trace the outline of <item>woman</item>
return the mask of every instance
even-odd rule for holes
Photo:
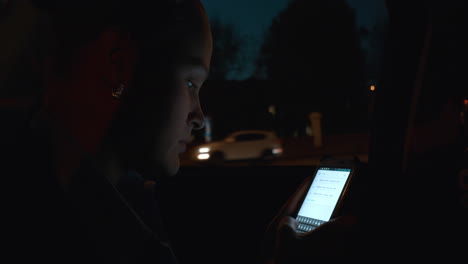
[[[109,263],[173,263],[178,262],[165,234],[154,193],[154,184],[165,177],[176,174],[179,168],[179,154],[184,152],[193,130],[204,128],[204,119],[198,95],[201,87],[208,76],[212,50],[211,32],[206,13],[198,0],[164,0],[152,5],[150,1],[103,0],[95,1],[33,1],[40,13],[45,13],[48,19],[42,21],[47,41],[32,63],[43,78],[37,87],[44,87],[38,110],[31,123],[31,127],[19,139],[12,152],[9,172],[16,181],[12,183],[15,201],[11,216],[13,251],[20,250],[15,259],[53,263],[85,263],[91,261]],[[305,241],[294,232],[297,224],[290,216],[298,201],[294,196],[291,201],[276,217],[265,240],[263,261],[288,260],[291,245],[309,249],[308,245],[325,236],[323,232],[340,221],[332,221],[322,226],[318,234]],[[334,246],[330,238],[326,245]],[[298,190],[298,198],[305,189]]]
[[[23,186],[16,194],[15,212],[20,220],[15,222],[14,238],[24,236],[28,239],[18,241],[20,247],[32,252],[23,256],[26,260],[81,263],[91,261],[126,263],[175,263],[176,259],[165,238],[157,214],[148,213],[156,206],[142,188],[136,191],[118,190],[122,183],[134,182],[138,184],[175,174],[179,168],[179,154],[184,151],[193,130],[204,127],[204,118],[200,105],[198,94],[209,72],[212,44],[208,18],[199,1],[161,1],[153,6],[145,1],[82,1],[78,4],[70,1],[37,1],[38,12],[47,14],[48,19],[44,21],[44,36],[49,36],[39,56],[33,59],[44,80],[37,87],[45,87],[40,105],[28,130],[15,147],[18,156],[12,155],[11,171],[16,179],[15,186]],[[139,195],[146,199],[138,200]]]

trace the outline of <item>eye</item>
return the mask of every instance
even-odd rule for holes
[[[191,81],[187,80],[186,83],[187,87],[191,89],[195,89],[198,87]]]

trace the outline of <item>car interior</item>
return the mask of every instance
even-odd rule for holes
[[[467,2],[462,0],[435,1],[413,0],[322,0],[318,1],[298,0],[271,1],[255,0],[202,0],[211,22],[214,45],[211,74],[201,91],[201,101],[207,124],[204,129],[194,133],[189,151],[210,141],[221,140],[234,131],[256,129],[275,131],[283,145],[283,154],[273,161],[253,160],[238,162],[195,162],[182,155],[180,173],[161,184],[159,197],[166,220],[167,232],[180,263],[257,263],[264,233],[270,221],[306,178],[312,176],[321,160],[330,157],[354,160],[358,166],[342,212],[357,215],[377,233],[393,238],[411,233],[410,238],[395,247],[406,251],[415,240],[419,242],[428,236],[427,245],[437,249],[439,243],[462,248],[466,246],[466,225],[456,224],[467,218],[468,204],[468,181],[467,128],[468,90],[466,86],[468,46]],[[2,122],[21,122],[26,112],[27,96],[6,94],[0,101]],[[2,129],[1,134],[4,139],[14,136],[14,129]],[[447,234],[457,234],[450,244],[445,239]],[[449,227],[439,231],[434,226]],[[429,219],[438,219],[437,225]]]
[[[343,131],[323,128],[323,134],[351,134],[355,131],[368,133],[366,140],[361,145],[365,146],[364,151],[338,149],[333,152],[314,152],[315,158],[334,156],[359,159],[358,168],[346,205],[351,212],[362,215],[368,222],[374,222],[379,231],[399,230],[381,226],[394,226],[392,216],[414,219],[418,217],[426,217],[423,208],[430,210],[432,205],[423,204],[442,200],[448,203],[443,207],[460,206],[466,209],[466,176],[462,177],[467,168],[466,141],[466,125],[459,131],[462,140],[453,142],[448,127],[438,122],[423,122],[449,102],[450,95],[464,96],[464,105],[458,105],[455,111],[466,124],[467,90],[464,78],[466,66],[458,60],[466,54],[466,43],[462,40],[468,25],[462,14],[466,11],[464,3],[455,1],[380,1],[386,12],[386,23],[367,30],[363,27],[356,31],[360,38],[372,43],[366,54],[371,54],[373,45],[382,64],[374,63],[365,73],[364,79],[376,78],[363,83],[368,101],[358,102],[370,114],[364,117],[354,110],[354,116],[346,116],[345,108],[323,113],[340,120]],[[262,237],[268,223],[304,179],[313,173],[317,163],[298,162],[285,165],[252,162],[242,164],[200,165],[191,163],[183,166],[179,174],[168,183],[163,195],[164,206],[169,213],[169,228],[176,250],[182,257],[182,261],[255,263],[260,247]],[[210,114],[223,108],[218,101],[231,97],[224,102],[227,109],[236,103],[247,110],[252,100],[270,96],[270,93],[252,92],[240,99],[231,94],[225,95],[211,88],[232,90],[236,83],[220,79],[209,79],[205,85],[206,113]],[[218,130],[222,136],[236,129],[253,128],[252,123],[241,124],[236,117],[245,118],[244,113],[253,114],[238,108],[235,112],[231,107],[223,117],[224,123],[213,124],[212,132]],[[382,17],[376,17],[371,1],[355,5],[354,11],[361,12],[362,20],[374,18],[382,23]],[[437,133],[434,138],[446,143],[437,144],[434,140],[426,141],[417,139],[430,135],[431,131]],[[412,147],[417,142],[425,146],[419,155],[412,155]],[[248,20],[249,11],[246,9],[232,17]],[[464,150],[456,152],[459,156],[450,156],[446,150],[450,147]],[[339,53],[329,59],[354,60]],[[346,93],[341,90],[336,101],[346,101]],[[353,122],[353,118],[359,127],[353,130],[350,125],[348,132],[344,127]],[[288,132],[279,135],[296,139],[301,137]],[[230,5],[224,2],[212,5],[228,9]],[[286,105],[300,103],[301,99],[296,97],[296,101],[287,101]],[[285,121],[272,129],[281,132],[278,127],[289,125]],[[303,5],[308,8],[321,8],[320,4]],[[204,1],[210,16],[210,5],[212,1]],[[257,1],[248,1],[253,11]],[[217,103],[210,104],[209,96],[217,99]],[[323,126],[332,126],[324,117]],[[336,27],[331,35],[342,33]],[[424,124],[424,131],[418,130],[420,122]],[[447,217],[442,223],[450,223],[453,219]],[[347,1],[332,1],[337,6]],[[284,76],[272,79],[281,83]],[[325,92],[322,100],[331,100]],[[212,67],[217,67],[215,53]],[[324,141],[322,149],[326,149],[329,142]],[[303,12],[317,15],[312,9]],[[311,143],[306,147],[320,149]],[[282,20],[278,19],[272,23],[281,24]],[[358,155],[363,153],[367,154],[364,159]],[[310,31],[302,34],[314,36]],[[302,22],[307,24],[307,19],[302,17]],[[310,78],[316,78],[311,71]],[[277,40],[279,48],[282,40]],[[314,138],[305,134],[304,138]],[[253,83],[262,81],[256,78]],[[332,46],[336,49],[343,46]]]

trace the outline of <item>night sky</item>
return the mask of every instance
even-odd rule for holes
[[[246,44],[243,51],[248,60],[252,62],[255,58],[259,47],[262,42],[264,36],[271,23],[272,19],[282,10],[286,7],[289,0],[201,0],[206,9],[210,19],[219,18],[222,22],[234,24]],[[356,10],[357,22],[357,26],[364,26],[367,28],[372,28],[375,22],[381,17],[386,17],[384,4],[384,0],[348,0],[349,5]],[[237,75],[231,75],[230,78],[235,79],[244,79],[251,75],[253,70],[252,63],[245,64],[244,72]],[[364,47],[367,44],[363,43]]]

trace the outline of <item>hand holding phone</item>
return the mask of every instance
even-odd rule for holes
[[[314,177],[298,211],[296,217],[299,224],[296,232],[303,233],[311,231],[322,224],[337,216],[338,213],[349,186],[355,170],[355,165],[353,160],[337,159],[326,159],[321,161],[314,173]]]

